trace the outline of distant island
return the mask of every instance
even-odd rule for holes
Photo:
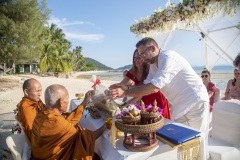
[[[103,70],[111,72],[117,72],[131,69],[132,65],[133,64],[125,65],[125,66],[114,69],[103,64],[102,63],[95,60],[91,58],[85,57],[84,57],[87,62],[89,62],[94,65],[96,70]],[[212,72],[223,73],[232,73],[235,68],[233,66],[229,65],[217,65],[213,67]],[[195,71],[197,72],[201,72],[205,67],[204,65],[200,66],[192,66]]]

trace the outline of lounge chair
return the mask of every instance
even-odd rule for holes
[[[209,151],[211,160],[240,160],[240,101],[239,103],[228,101],[222,101],[214,103],[212,115],[212,129],[210,137],[209,136],[208,147]]]

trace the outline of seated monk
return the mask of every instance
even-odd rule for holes
[[[64,86],[55,84],[46,88],[45,93],[45,97],[46,109],[37,114],[33,126],[31,141],[32,149],[31,155],[31,159],[45,160],[50,159],[57,159],[70,160],[75,159],[88,160],[95,159],[94,154],[94,148],[95,140],[103,133],[106,128],[105,124],[94,132],[86,129],[79,126],[78,123],[88,102],[92,95],[93,91],[88,91],[85,95],[83,102],[74,110],[68,114],[62,114],[67,111],[69,101],[69,97],[68,92]]]
[[[17,109],[18,111],[17,116],[18,120],[21,124],[21,125],[29,140],[30,141],[31,139],[32,125],[36,116],[38,112],[44,108],[45,108],[45,103],[44,105],[40,98],[40,97],[42,93],[42,87],[40,83],[40,82],[35,79],[31,78],[24,81],[23,86],[24,97],[22,99],[17,105]]]

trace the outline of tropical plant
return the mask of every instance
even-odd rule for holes
[[[44,29],[44,25],[46,22],[48,17],[49,11],[44,0],[43,1],[33,0],[1,0],[0,3],[0,63],[4,63],[4,65],[9,69],[5,69],[4,68],[5,72],[9,71],[13,69],[13,72],[15,72],[15,64],[20,63],[24,63],[34,61],[39,59],[43,42],[42,32]]]

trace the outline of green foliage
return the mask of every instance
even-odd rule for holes
[[[40,57],[43,44],[44,40],[42,34],[44,29],[44,25],[47,21],[49,12],[45,1],[38,1],[42,4],[39,5],[37,0],[2,0],[0,3],[0,63],[5,63],[9,66],[14,66],[15,63],[24,63],[38,60]]]
[[[91,58],[85,57],[85,60],[89,63],[96,67],[97,70],[112,70],[113,68],[107,66]]]
[[[51,26],[50,27],[46,27],[43,33],[43,37],[45,38],[45,41],[43,45],[42,54],[41,59],[40,57],[39,67],[42,72],[68,72],[73,70],[72,53],[68,51],[71,47],[71,43],[66,39],[64,34],[61,29],[57,28],[55,24],[51,24]]]

